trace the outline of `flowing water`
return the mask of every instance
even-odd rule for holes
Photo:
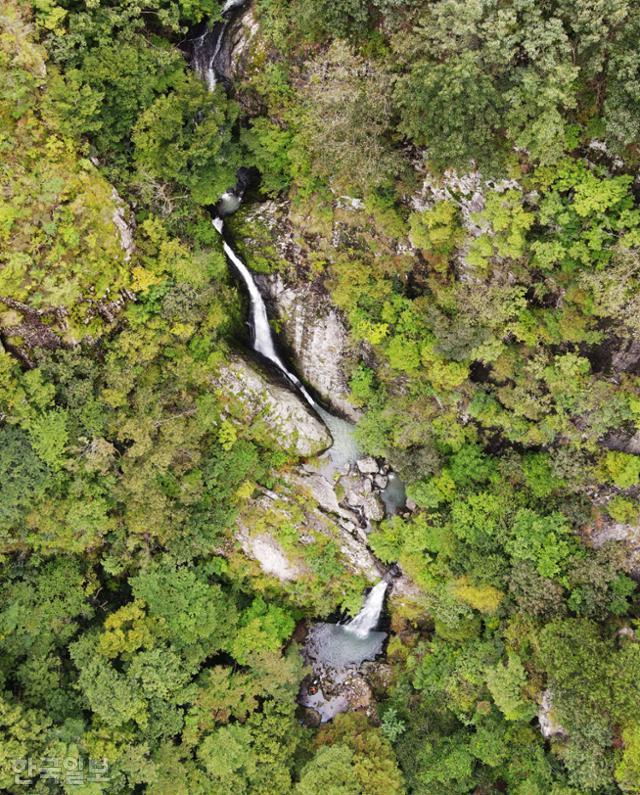
[[[404,483],[394,472],[390,472],[388,478],[388,483],[381,493],[381,497],[385,506],[386,516],[392,516],[405,507],[407,498]]]
[[[305,654],[317,667],[324,668],[329,667],[338,672],[347,667],[357,667],[366,660],[374,660],[382,650],[386,632],[376,631],[382,612],[385,594],[388,586],[387,582],[381,581],[370,591],[360,612],[349,622],[336,624],[321,622],[313,624],[310,629],[305,648]]]
[[[372,589],[366,599],[363,607],[356,617],[354,618],[345,625],[345,631],[363,639],[377,627],[383,607],[385,594],[388,586],[387,582],[381,581]]]
[[[310,628],[305,648],[305,654],[312,662],[315,668],[323,668],[330,667],[336,672],[348,667],[358,667],[365,661],[373,661],[381,653],[386,636],[385,632],[372,631],[363,636],[348,631],[348,626],[323,622],[317,622]]]
[[[201,34],[192,39],[188,39],[185,43],[185,49],[191,52],[192,65],[195,71],[210,91],[214,90],[220,77],[223,77],[221,66],[221,55],[225,40],[225,36],[229,26],[236,14],[246,4],[247,0],[227,0],[221,10],[221,20],[216,22],[210,30],[207,26]]]
[[[252,346],[254,350],[273,363],[300,392],[311,406],[315,406],[315,402],[298,378],[288,369],[276,351],[264,301],[250,271],[225,238],[224,231],[224,220],[219,216],[213,219],[213,225],[222,236],[224,252],[235,267],[245,283],[250,299],[250,314],[252,334]]]
[[[218,202],[212,223],[222,237],[224,253],[244,282],[250,299],[250,320],[253,349],[274,364],[314,409],[329,429],[333,439],[333,445],[324,455],[323,475],[330,481],[336,472],[355,462],[360,454],[354,435],[354,425],[331,414],[317,404],[294,373],[290,371],[277,352],[264,301],[251,272],[235,251],[225,233],[224,218],[237,210],[242,202],[244,187],[240,184],[223,194]],[[364,661],[373,661],[382,651],[387,634],[377,630],[384,604],[387,583],[381,580],[369,593],[361,610],[351,621],[339,624],[318,622],[311,625],[305,645],[304,654],[317,673],[331,671],[331,678],[334,684],[345,682],[353,671],[358,669]],[[215,87],[218,76],[216,68],[226,30],[234,10],[244,5],[245,0],[227,0],[223,8],[223,21],[191,42],[194,66],[211,91]],[[348,700],[343,692],[326,697],[320,689],[301,694],[301,702],[316,710],[325,722],[349,707]]]
[[[355,439],[355,427],[353,423],[331,414],[317,404],[313,407],[329,430],[333,440],[333,444],[321,457],[322,463],[321,472],[328,481],[332,482],[336,473],[342,472],[361,457],[361,452]]]

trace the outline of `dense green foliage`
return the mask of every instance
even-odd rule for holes
[[[109,776],[93,775],[59,790],[94,795],[101,792],[388,795],[640,793],[640,752],[637,560],[620,537],[636,538],[640,511],[640,460],[633,438],[640,427],[639,363],[640,215],[635,178],[640,130],[639,4],[633,0],[467,2],[463,0],[254,0],[259,29],[232,96],[200,85],[177,47],[190,24],[218,17],[219,5],[201,0],[8,1],[0,13],[0,590],[0,788],[7,792],[53,792],[43,773],[20,765],[62,758],[77,769],[106,760]],[[404,480],[416,510],[381,522],[369,539],[382,562],[398,562],[416,586],[417,598],[392,604],[388,687],[379,689],[379,719],[352,712],[315,731],[300,726],[294,703],[304,671],[293,633],[297,621],[357,603],[364,582],[345,568],[333,541],[307,529],[301,503],[262,511],[255,495],[274,488],[295,462],[264,423],[246,423],[242,409],[214,387],[216,374],[242,334],[242,303],[204,209],[232,184],[239,164],[258,166],[265,196],[287,200],[287,233],[312,278],[319,277],[346,320],[358,359],[351,373],[352,402],[363,410],[357,436],[367,453],[387,459]],[[253,570],[233,541],[237,518],[258,529],[273,526],[284,549],[301,554],[306,576],[286,586]],[[273,268],[280,229],[271,227],[245,246],[256,269]],[[543,738],[536,718],[544,704],[555,730]]]

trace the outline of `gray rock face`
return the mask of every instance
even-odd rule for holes
[[[640,430],[632,434],[626,434],[622,432],[611,433],[602,441],[602,445],[606,448],[611,450],[620,451],[636,455],[640,454]]]
[[[640,341],[634,339],[627,342],[613,353],[612,358],[612,368],[616,371],[626,371],[637,370],[640,364]]]
[[[365,476],[364,477],[352,472],[352,473],[342,476],[338,482],[344,493],[346,503],[362,514],[367,521],[381,521],[385,515],[384,506],[378,493],[373,492],[372,480]]]
[[[349,400],[349,390],[346,364],[352,352],[345,323],[338,311],[331,303],[325,292],[312,283],[291,284],[286,282],[280,274],[259,277],[260,288],[274,315],[279,321],[283,341],[290,354],[297,373],[305,381],[311,385],[326,403],[351,420],[357,421],[359,413]]]
[[[555,718],[553,712],[553,692],[547,688],[542,694],[539,712],[537,717],[542,735],[547,739],[557,736],[567,736],[567,733],[563,726],[558,723]]]
[[[370,521],[381,521],[385,515],[384,507],[379,496],[374,494],[370,494],[365,497],[363,504],[363,512],[366,518]]]
[[[131,212],[115,189],[112,189],[112,196],[115,206],[112,216],[113,222],[118,232],[120,238],[121,246],[124,252],[124,258],[125,262],[129,261],[135,248],[134,238],[135,230],[135,224]]]
[[[213,385],[219,395],[226,400],[231,416],[237,416],[240,422],[260,423],[266,433],[276,438],[284,449],[303,457],[315,456],[331,445],[331,436],[324,425],[298,395],[282,384],[264,368],[234,353],[213,378]]]
[[[624,554],[624,568],[635,580],[640,580],[640,526],[636,524],[628,524],[611,521],[606,521],[586,534],[586,538],[593,548],[598,549],[608,543],[617,543],[622,547]]]
[[[252,52],[259,29],[259,24],[254,15],[252,6],[248,6],[246,10],[241,14],[233,24],[229,33],[228,77],[235,83],[242,79],[252,56]]]
[[[290,561],[276,540],[268,534],[264,533],[251,537],[245,527],[239,526],[239,530],[236,536],[245,554],[249,557],[257,561],[264,572],[277,578],[282,581],[292,581],[301,577],[304,572],[302,567]]]
[[[335,495],[332,501],[317,479],[294,473],[287,477],[287,486],[277,494],[264,489],[258,497],[252,499],[247,506],[247,514],[237,521],[236,538],[246,556],[257,561],[264,572],[275,576],[282,581],[299,580],[305,575],[305,565],[286,554],[278,542],[266,531],[252,534],[251,529],[255,522],[252,516],[271,516],[276,525],[294,522],[298,525],[300,545],[314,544],[314,536],[324,536],[335,540],[339,548],[343,564],[352,572],[364,576],[371,584],[380,579],[384,570],[362,540],[355,538],[346,526],[350,523],[342,516],[350,514],[339,507]],[[300,496],[306,497],[303,509],[304,520],[294,519],[294,515],[299,510]],[[316,497],[321,499],[324,505],[320,505]]]
[[[344,518],[348,522],[355,526],[358,522],[358,515],[340,505],[338,499],[336,492],[331,483],[318,472],[310,472],[312,473],[301,475],[303,474],[294,473],[288,476],[287,481],[300,489],[309,493],[322,511]]]
[[[489,190],[503,193],[511,189],[520,190],[518,181],[505,179],[499,181],[485,180],[480,172],[476,171],[460,174],[454,170],[447,170],[440,178],[427,173],[419,193],[411,198],[411,204],[414,210],[421,212],[432,207],[438,201],[447,200],[453,202],[459,210],[462,223],[470,239],[490,231],[486,222],[478,221],[476,214],[485,209],[486,195]],[[477,281],[474,269],[467,264],[466,259],[469,247],[468,241],[456,254],[459,279],[472,282]]]

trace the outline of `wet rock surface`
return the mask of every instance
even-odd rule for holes
[[[370,679],[376,676],[377,668],[376,657],[381,654],[386,636],[385,632],[372,632],[366,638],[358,639],[351,635],[340,625],[320,622],[311,626],[303,651],[304,660],[311,666],[313,673],[303,681],[298,700],[300,705],[310,713],[302,716],[305,721],[314,721],[310,725],[327,722],[340,713],[353,710],[359,710],[375,715],[375,703]]]
[[[539,711],[537,715],[541,733],[546,740],[556,736],[566,737],[567,733],[563,726],[557,722],[553,712],[553,694],[550,689],[546,689],[542,694]]]

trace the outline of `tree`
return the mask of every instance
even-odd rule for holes
[[[299,783],[295,787],[296,795],[314,795],[320,791],[325,792],[329,795],[364,795],[364,791],[354,775],[354,752],[345,745],[337,744],[320,748],[311,761],[306,764],[302,771]]]
[[[527,675],[520,659],[515,655],[509,655],[506,666],[500,663],[487,672],[487,686],[494,700],[507,720],[513,721],[522,720],[530,720],[535,713],[535,708],[531,701],[523,697],[523,691],[527,683]]]
[[[312,173],[329,181],[337,190],[364,195],[387,183],[399,172],[400,162],[389,141],[389,128],[392,110],[390,89],[392,79],[383,68],[358,56],[343,42],[334,42],[324,55],[312,63],[309,81],[304,91],[305,114],[301,121],[298,143],[309,149]]]
[[[401,115],[401,130],[418,145],[426,147],[428,160],[440,169],[452,167],[468,170],[475,159],[480,165],[492,167],[501,148],[499,143],[496,151],[496,138],[501,126],[503,102],[491,76],[484,72],[472,52],[464,52],[443,64],[422,61],[415,64],[399,82],[395,94]]]
[[[132,136],[135,149],[134,158],[138,171],[138,179],[142,182],[157,181],[172,183],[190,191],[195,201],[203,205],[216,203],[220,195],[230,186],[235,185],[235,174],[240,163],[238,150],[231,140],[230,128],[237,116],[237,109],[233,102],[224,100],[220,90],[210,95],[197,79],[190,75],[185,77],[180,90],[157,98],[138,118]]]

